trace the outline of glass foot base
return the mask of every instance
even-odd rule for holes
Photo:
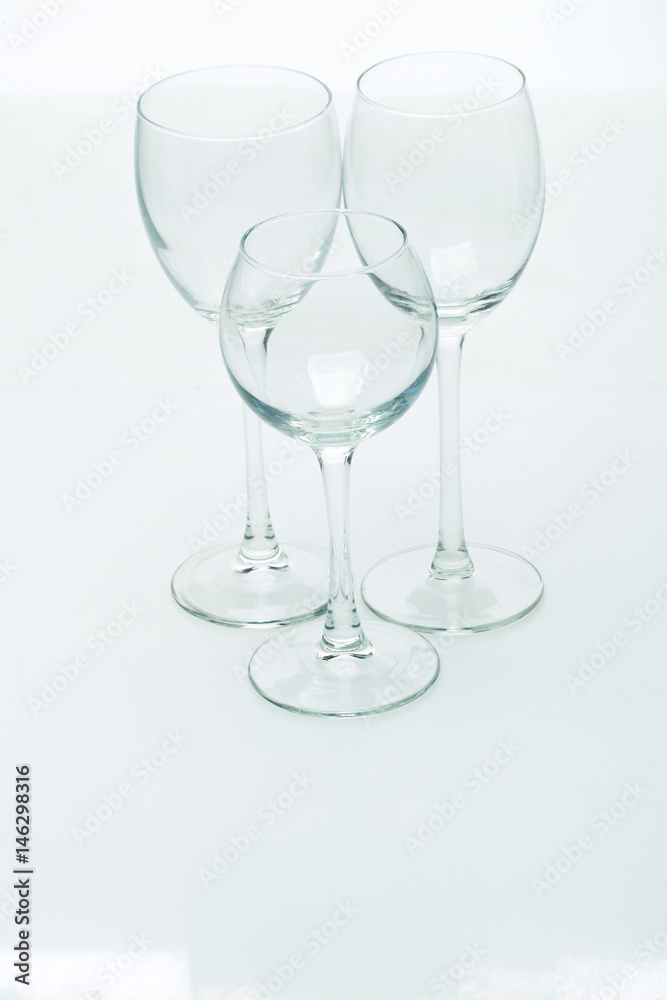
[[[228,544],[209,548],[190,557],[177,569],[172,580],[172,594],[179,605],[186,611],[210,622],[234,627],[265,628],[307,621],[320,615],[326,609],[328,578],[328,556],[323,550],[291,542],[285,546],[289,567],[279,570],[263,567],[244,572],[235,567],[240,544]]]
[[[350,717],[377,714],[405,705],[425,693],[439,675],[439,657],[432,645],[423,637],[400,627],[373,620],[363,622],[363,628],[373,649],[371,654],[361,658],[343,654],[324,661],[315,656],[314,650],[322,634],[321,624],[314,623],[301,626],[279,634],[261,645],[252,656],[249,667],[250,680],[255,688],[265,699],[282,708],[305,715],[339,717]]]
[[[441,631],[455,633],[483,631],[506,625],[524,616],[536,606],[543,594],[543,581],[537,569],[521,556],[490,546],[475,545],[468,547],[476,570],[470,578],[462,580],[440,581],[429,576],[429,569],[436,546],[431,545],[405,550],[387,557],[374,566],[366,575],[361,586],[361,594],[368,607],[383,619],[426,631]]]

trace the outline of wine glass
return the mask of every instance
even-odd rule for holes
[[[255,226],[244,237],[227,285],[221,310],[220,333],[224,359],[237,390],[264,421],[313,447],[322,469],[328,510],[331,548],[329,597],[325,622],[300,624],[285,632],[279,649],[270,639],[255,652],[248,667],[252,684],[266,699],[284,708],[309,715],[348,716],[372,714],[405,704],[424,693],[436,678],[440,661],[429,641],[408,629],[376,620],[364,627],[357,613],[351,567],[348,516],[349,469],[354,448],[362,441],[395,422],[417,398],[433,367],[437,337],[436,313],[426,275],[403,230],[392,220],[368,213],[328,211],[280,216]]]
[[[330,90],[316,78],[294,70],[259,66],[225,66],[185,72],[165,79],[148,88],[138,100],[135,155],[137,191],[143,220],[153,249],[163,269],[181,295],[201,316],[217,325],[225,281],[243,233],[257,220],[283,212],[338,207],[341,187],[340,138]],[[326,554],[293,541],[285,551],[276,539],[269,514],[260,422],[253,412],[244,407],[247,486],[247,517],[243,544],[221,544],[194,554],[177,569],[172,581],[172,595],[186,611],[213,622],[242,627],[262,627],[307,620],[324,611],[323,596],[326,592]]]
[[[544,588],[539,572],[521,556],[487,545],[467,546],[463,532],[459,448],[459,389],[461,352],[465,333],[503,301],[522,273],[531,254],[541,222],[544,183],[542,159],[536,126],[523,72],[504,60],[477,53],[434,52],[405,55],[378,63],[360,75],[347,132],[344,161],[345,206],[389,215],[404,226],[429,275],[437,308],[440,334],[437,361],[440,414],[440,521],[437,547],[419,546],[387,557],[368,572],[360,588],[365,601],[380,617],[427,631],[467,632],[487,630],[521,618],[538,604]]]

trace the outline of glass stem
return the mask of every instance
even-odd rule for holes
[[[467,549],[464,535],[461,490],[460,447],[460,377],[462,350],[465,333],[450,332],[441,335],[436,359],[439,397],[440,432],[440,518],[438,544],[430,569],[431,577],[443,580],[469,579],[475,569]]]
[[[243,409],[244,415],[247,483],[247,516],[244,536],[236,562],[235,568],[242,573],[257,568],[268,568],[274,570],[280,570],[288,568],[288,561],[276,539],[270,516],[263,455],[261,420],[244,404]]]
[[[359,657],[369,656],[372,652],[372,647],[365,637],[357,612],[350,555],[349,528],[349,477],[353,449],[325,448],[316,451],[322,472],[328,513],[330,540],[330,579],[328,605],[322,637],[314,653],[322,659],[328,659],[342,653]]]

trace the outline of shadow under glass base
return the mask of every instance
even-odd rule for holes
[[[428,545],[402,551],[389,556],[377,563],[364,577],[360,593],[368,607],[382,619],[425,631],[459,633],[483,631],[506,625],[521,618],[533,609],[541,599],[543,591],[542,578],[535,567],[519,555],[491,546],[473,545],[468,548],[476,571],[468,579],[442,581],[429,576],[429,569],[434,553],[434,545]]]
[[[233,543],[211,547],[188,558],[175,572],[171,586],[174,599],[185,611],[213,623],[242,628],[266,628],[308,621],[322,614],[326,608],[329,569],[327,553],[312,546],[289,542],[285,546],[288,568],[277,570],[262,566],[243,572],[235,567],[240,545]]]
[[[371,654],[363,657],[341,654],[326,660],[319,659],[314,652],[322,633],[321,623],[309,623],[279,634],[261,645],[252,656],[249,666],[249,676],[254,687],[265,699],[282,708],[305,715],[337,717],[351,717],[377,714],[406,705],[425,693],[435,681],[439,672],[439,657],[433,646],[423,637],[407,629],[375,620],[362,622],[364,630],[373,650]]]

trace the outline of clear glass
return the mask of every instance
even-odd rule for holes
[[[136,133],[136,183],[142,217],[155,255],[176,289],[199,314],[217,326],[225,282],[243,234],[255,222],[278,213],[338,207],[341,190],[340,136],[328,88],[314,77],[294,70],[256,66],[228,66],[185,72],[153,84],[139,99]],[[260,423],[253,411],[244,410],[248,504],[243,543],[218,545],[191,556],[176,572],[171,583],[174,597],[186,611],[213,622],[242,627],[265,627],[310,619],[324,611],[322,596],[326,591],[326,555],[315,548],[292,542],[284,549],[276,539],[269,513]]]
[[[364,209],[392,217],[405,227],[429,275],[437,308],[439,328],[438,370],[441,462],[440,521],[437,546],[425,545],[387,557],[369,572],[362,583],[363,600],[381,617],[425,630],[456,632],[481,631],[512,622],[532,610],[541,598],[543,587],[539,572],[522,557],[490,546],[467,546],[463,526],[459,448],[459,390],[461,353],[465,333],[502,302],[524,271],[541,224],[544,178],[539,138],[522,71],[501,59],[470,53],[434,52],[401,56],[377,64],[361,74],[347,132],[344,162],[345,205],[351,209]]]
[[[357,445],[396,421],[416,399],[433,368],[437,339],[437,317],[426,275],[401,226],[377,215],[336,211],[281,216],[258,225],[246,233],[225,291],[220,326],[222,352],[233,382],[249,406],[266,422],[313,447],[322,469],[330,526],[330,581],[325,626],[310,623],[290,628],[278,650],[270,639],[251,658],[249,670],[253,686],[269,701],[296,712],[313,715],[352,716],[378,713],[407,703],[425,692],[435,680],[439,667],[437,652],[425,638],[405,628],[383,622],[362,623],[356,606],[351,563],[348,508],[350,462]]]

